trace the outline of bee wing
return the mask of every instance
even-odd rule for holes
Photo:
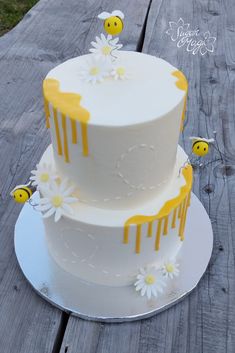
[[[201,140],[201,138],[199,137],[192,136],[188,138],[191,140]]]
[[[16,191],[18,189],[28,187],[30,186],[31,182],[28,182],[30,183],[18,185],[13,188],[10,193],[11,196],[13,196],[14,191]]]
[[[213,143],[214,141],[214,139],[212,137],[211,139],[207,139],[208,144],[209,143]]]
[[[111,15],[111,14],[107,12],[103,12],[101,13],[97,16],[100,20],[101,19],[104,20],[110,17]]]
[[[124,19],[124,13],[123,15],[122,11],[118,10],[114,10],[111,14],[112,16],[116,16],[122,18],[120,19]]]
[[[11,190],[10,195],[13,196],[14,191],[20,188],[25,187],[25,185],[18,185],[16,186]]]

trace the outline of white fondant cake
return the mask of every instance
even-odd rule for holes
[[[64,270],[87,281],[103,285],[116,286],[128,285],[134,282],[140,268],[154,267],[159,269],[163,262],[175,257],[181,247],[184,236],[184,230],[192,183],[192,168],[187,162],[187,157],[178,144],[180,130],[183,122],[187,92],[187,81],[182,73],[165,61],[146,54],[124,51],[115,53],[116,72],[126,72],[125,79],[116,80],[111,74],[102,77],[102,82],[94,82],[93,77],[108,69],[109,63],[104,67],[93,63],[93,54],[85,55],[68,61],[51,70],[44,81],[43,90],[45,102],[46,122],[51,132],[52,144],[44,154],[34,177],[41,193],[40,209],[45,216],[44,221],[46,237],[51,255]],[[150,274],[145,283],[151,284],[153,280]],[[170,272],[173,265],[167,267]]]

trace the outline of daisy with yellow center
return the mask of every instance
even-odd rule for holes
[[[93,84],[101,82],[107,77],[108,77],[111,69],[111,63],[107,62],[101,58],[97,58],[95,55],[91,55],[84,65],[80,70],[79,73],[80,78],[86,82],[88,82]]]
[[[59,184],[55,182],[51,182],[48,188],[42,189],[43,197],[39,200],[39,204],[34,208],[43,213],[43,217],[46,218],[54,215],[55,222],[59,221],[62,216],[69,214],[73,214],[73,210],[70,204],[78,202],[78,199],[72,195],[75,189],[74,186],[70,186],[66,179]]]
[[[118,44],[119,38],[112,39],[112,35],[108,35],[106,38],[104,34],[100,34],[102,35],[100,37],[96,36],[96,41],[92,41],[91,44],[94,47],[89,50],[89,51],[94,54],[99,58],[101,58],[109,61],[116,58],[116,55],[117,51],[123,46],[120,44]]]
[[[46,163],[41,163],[43,164],[39,164],[35,167],[37,168],[31,172],[32,176],[30,178],[31,182],[32,180],[32,185],[37,187],[38,191],[42,187],[48,186],[49,183],[57,178],[57,175],[54,169],[51,165],[47,165]]]
[[[173,279],[173,278],[178,276],[179,274],[179,264],[174,260],[170,260],[165,262],[161,269],[162,273],[162,275],[166,278],[168,278]]]
[[[112,69],[111,74],[115,80],[124,80],[129,78],[130,77],[126,69],[123,65],[119,64],[121,65],[115,65]]]
[[[165,287],[165,282],[161,274],[153,267],[146,269],[146,270],[142,268],[139,270],[139,274],[137,276],[137,280],[134,284],[136,291],[140,291],[141,296],[142,296],[146,295],[149,300],[152,296],[156,297],[161,293],[163,292],[163,288]]]

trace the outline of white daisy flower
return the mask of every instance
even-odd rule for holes
[[[37,187],[37,189],[40,189],[42,187],[48,186],[50,182],[54,180],[58,177],[55,171],[52,166],[45,163],[41,163],[43,164],[37,164],[36,169],[31,171],[32,176],[30,178],[31,182],[32,180],[32,185]]]
[[[173,278],[178,276],[179,274],[179,264],[174,261],[176,260],[170,260],[165,262],[161,269],[162,275],[166,278],[168,278],[173,279]]]
[[[73,191],[74,193],[75,188],[74,186],[70,186],[67,179],[65,179],[59,185],[55,182],[51,182],[48,188],[43,189],[42,191],[45,196],[40,199],[38,204],[35,208],[43,213],[43,217],[46,218],[54,215],[55,222],[59,221],[62,216],[68,214],[73,214],[73,209],[69,204],[73,203],[78,202],[77,198],[72,196]]]
[[[112,68],[111,75],[112,76],[113,76],[115,80],[119,80],[117,79],[123,80],[128,79],[130,77],[126,70],[126,68],[122,65],[116,65]]]
[[[165,286],[166,285],[164,279],[161,274],[156,269],[152,267],[152,268],[146,270],[142,268],[139,270],[139,274],[137,276],[137,280],[134,284],[136,291],[140,291],[141,296],[142,296],[146,295],[149,300],[152,296],[157,297],[159,293],[162,293]]]
[[[92,41],[91,44],[94,48],[89,49],[90,52],[95,54],[98,58],[102,58],[109,61],[113,58],[115,58],[115,54],[122,46],[122,44],[118,44],[119,38],[112,39],[112,35],[108,35],[106,38],[104,34],[100,34],[102,35],[100,37],[96,36],[96,42]]]
[[[101,59],[98,59],[96,56],[92,55],[87,61],[83,67],[80,72],[80,77],[86,82],[90,82],[94,84],[98,82],[102,82],[105,78],[105,77],[109,76],[111,67],[109,63]]]

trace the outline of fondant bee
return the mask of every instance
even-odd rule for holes
[[[14,188],[10,193],[10,195],[14,198],[15,202],[20,203],[24,203],[28,201],[29,201],[33,194],[36,190],[36,187],[31,186],[31,182],[27,183],[29,184],[23,185],[19,185]]]
[[[124,15],[120,10],[114,10],[112,13],[104,12],[98,15],[98,18],[104,20],[104,28],[107,33],[111,35],[117,35],[122,32],[124,25],[123,23]]]
[[[196,155],[202,157],[203,157],[209,153],[209,145],[214,142],[214,138],[208,139],[200,137],[191,137],[189,138],[193,141],[192,146],[192,152]]]

